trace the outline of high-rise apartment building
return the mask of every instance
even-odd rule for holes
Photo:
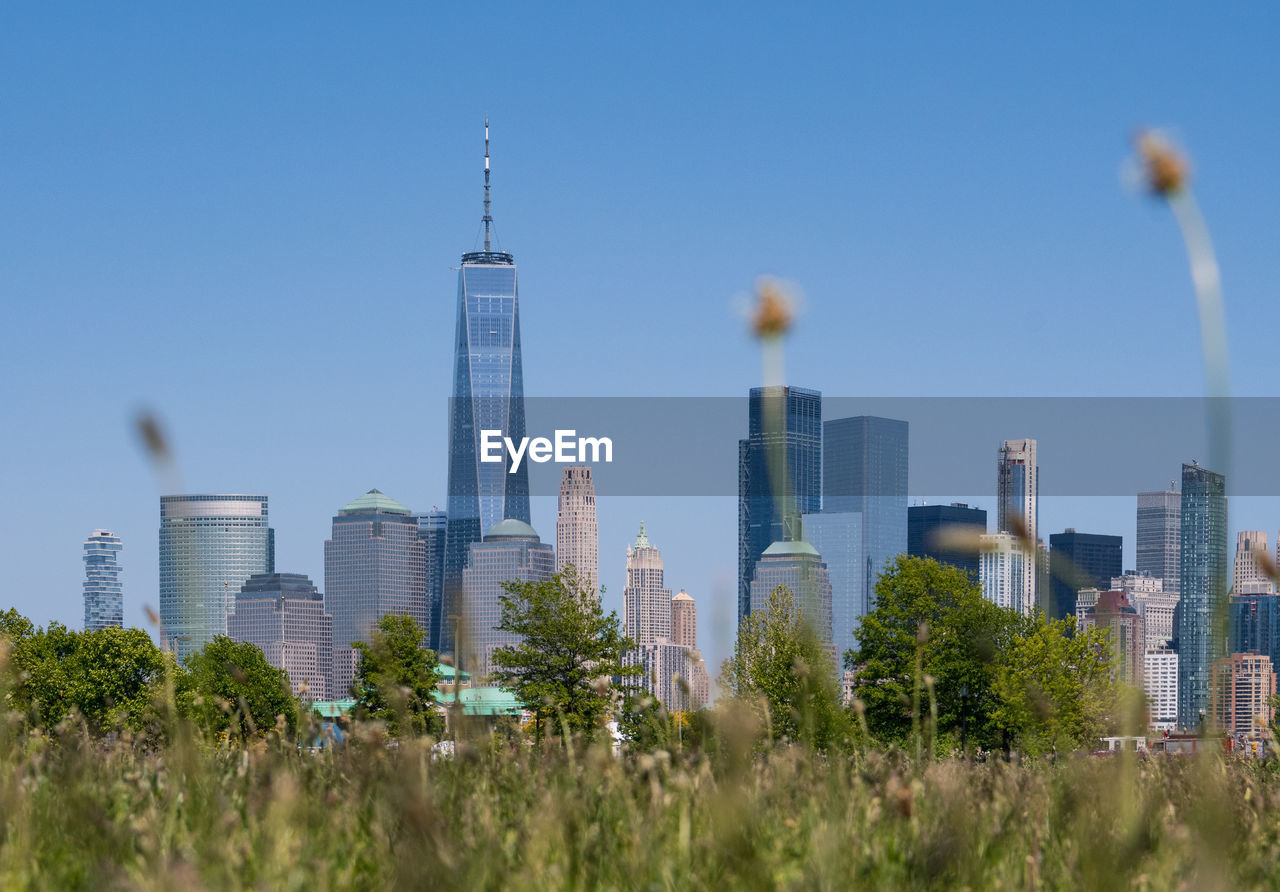
[[[1178,653],[1169,647],[1147,648],[1144,658],[1144,668],[1143,687],[1148,701],[1149,723],[1155,731],[1174,731],[1177,725]]]
[[[237,641],[250,642],[261,650],[269,664],[286,672],[294,692],[311,701],[326,701],[344,696],[347,691],[335,692],[332,686],[333,654],[333,624],[331,615],[325,611],[323,597],[309,578],[303,574],[265,573],[249,577],[236,595],[235,610],[228,619],[228,636]]]
[[[204,647],[216,636],[227,634],[227,618],[234,608],[235,596],[244,582],[255,573],[274,572],[274,535],[269,525],[267,496],[229,494],[225,495],[172,495],[160,497],[161,519],[159,534],[159,594],[163,641],[181,660]]]
[[[697,649],[697,617],[695,600],[682,589],[671,600],[671,640],[680,646],[692,649]]]
[[[85,566],[85,579],[83,583],[84,615],[84,630],[93,631],[109,627],[123,627],[122,584],[119,579],[122,568],[119,562],[122,541],[110,531],[98,529],[83,544],[83,559]]]
[[[1093,606],[1081,610],[1078,616],[1079,628],[1083,630],[1094,627],[1108,630],[1112,650],[1114,677],[1122,683],[1141,688],[1146,650],[1145,634],[1142,618],[1137,609],[1129,603],[1127,596],[1121,591],[1100,592],[1098,600]]]
[[[595,492],[591,468],[587,466],[571,466],[563,469],[558,501],[556,536],[557,570],[562,573],[567,565],[574,565],[579,578],[589,590],[599,597],[598,545],[598,529]]]
[[[979,578],[980,564],[978,552],[971,548],[955,547],[956,542],[965,538],[976,539],[987,532],[987,511],[961,503],[952,503],[948,505],[927,505],[911,506],[907,508],[908,528],[907,553],[913,556],[933,559],[965,571],[975,581]]]
[[[491,248],[490,229],[488,126],[485,122],[484,250],[463,253],[458,278],[452,397],[450,404],[447,523],[444,592],[446,618],[442,624],[442,648],[452,650],[452,616],[457,614],[456,600],[470,545],[503,519],[530,521],[527,461],[510,474],[510,461],[504,451],[502,462],[481,462],[481,431],[494,430],[518,443],[525,435],[525,423],[517,271],[512,254]]]
[[[1121,576],[1111,578],[1110,590],[1122,591],[1142,617],[1148,649],[1169,646],[1176,636],[1175,620],[1177,597],[1164,592],[1162,579],[1153,576],[1130,571]]]
[[[1083,588],[1105,588],[1111,579],[1122,574],[1122,536],[1082,533],[1068,527],[1064,532],[1052,534],[1050,540],[1051,603],[1045,613],[1051,618],[1060,619],[1076,613],[1076,592]]]
[[[756,565],[764,551],[775,542],[801,539],[801,515],[820,511],[822,491],[822,416],[821,395],[818,391],[796,387],[776,386],[750,389],[748,438],[739,441],[739,499],[738,622],[750,611],[751,584]]]
[[[624,634],[640,645],[651,644],[671,638],[671,590],[664,587],[664,566],[659,549],[650,543],[642,520],[636,541],[627,547],[626,582],[623,593],[624,615]]]
[[[1015,535],[1005,532],[980,536],[980,581],[984,597],[999,606],[1017,611],[1025,615],[1031,615],[1035,604],[1026,568],[1031,559]]]
[[[443,600],[446,534],[447,520],[446,512],[435,509],[417,516],[418,533],[424,547],[424,574],[427,597],[427,614],[429,618],[428,641],[427,646],[436,651],[441,650],[441,625],[444,617]]]
[[[1037,551],[1033,546],[1038,543],[1038,471],[1037,440],[1024,438],[1004,441],[998,451],[997,474],[997,532],[1020,534],[1023,544],[1016,546],[1025,553],[1021,564],[1023,598],[1028,614],[1040,601]]]
[[[419,533],[419,524],[408,508],[374,488],[342,508],[332,520],[331,538],[324,545],[326,603],[333,622],[333,689],[341,695],[351,690],[358,654],[350,645],[355,641],[370,642],[373,628],[385,614],[410,615],[425,632],[431,628],[426,579],[425,543]]]
[[[1216,617],[1227,609],[1227,502],[1224,476],[1194,464],[1183,464],[1180,518],[1180,599],[1178,612],[1179,688],[1178,724],[1183,728],[1196,730],[1211,707],[1211,675],[1215,664],[1226,655],[1225,630],[1217,628]]]
[[[1161,579],[1164,593],[1176,598],[1180,592],[1181,506],[1181,493],[1171,484],[1170,490],[1139,493],[1137,497],[1136,568],[1139,574],[1145,573]]]
[[[792,594],[802,616],[838,663],[840,656],[836,651],[832,629],[832,588],[828,569],[817,550],[807,542],[799,541],[775,542],[765,550],[758,562],[751,584],[750,610],[766,610],[770,595],[780,586],[786,587]]]
[[[540,582],[550,579],[555,574],[555,555],[553,546],[541,543],[538,533],[524,521],[508,518],[490,528],[481,542],[471,543],[467,565],[463,571],[461,594],[461,628],[458,632],[457,656],[463,668],[483,682],[494,668],[492,657],[497,648],[518,646],[520,639],[516,634],[498,630],[502,612],[501,600],[507,593],[503,586],[505,582]]]
[[[1214,664],[1215,679],[1211,710],[1218,725],[1227,733],[1248,735],[1267,734],[1275,718],[1274,701],[1276,694],[1276,675],[1270,656],[1258,653],[1234,653]]]
[[[1233,566],[1232,591],[1238,593],[1244,592],[1248,586],[1252,592],[1256,584],[1268,585],[1271,581],[1264,568],[1264,561],[1270,557],[1269,536],[1267,531],[1238,531],[1237,542]]]

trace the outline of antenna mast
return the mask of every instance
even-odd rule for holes
[[[484,211],[483,220],[485,232],[484,241],[484,250],[487,254],[491,250],[490,241],[490,228],[492,220],[490,213],[490,167],[489,144],[489,122],[486,115],[485,124],[485,147],[484,170]]]

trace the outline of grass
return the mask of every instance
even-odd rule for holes
[[[176,888],[364,889],[417,887],[566,889],[875,888],[1249,888],[1270,886],[1280,851],[1280,777],[1271,764],[1209,756],[1193,760],[1071,757],[1054,764],[913,762],[900,752],[869,751],[820,755],[798,747],[779,747],[761,756],[747,741],[726,741],[705,753],[656,752],[616,757],[605,748],[540,749],[481,738],[450,759],[433,758],[428,741],[405,741],[392,748],[369,727],[348,745],[313,754],[272,736],[247,748],[215,746],[180,733],[164,748],[92,743],[71,730],[58,737],[17,735],[12,722],[0,748],[0,885],[4,888]]]

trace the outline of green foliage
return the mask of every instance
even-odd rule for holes
[[[225,636],[217,636],[201,650],[188,656],[186,671],[178,674],[176,694],[180,711],[191,719],[206,734],[215,737],[222,735],[241,740],[263,735],[282,718],[291,734],[296,728],[298,719],[298,702],[292,693],[288,677],[284,671],[270,665],[260,649],[248,642],[236,642]]]
[[[779,586],[771,593],[764,609],[752,611],[740,624],[734,654],[722,667],[722,685],[731,696],[754,709],[762,710],[765,725],[772,739],[799,740],[821,749],[839,742],[850,734],[848,716],[840,706],[840,696],[833,659],[805,618],[791,591],[786,586]]]
[[[0,613],[0,635],[9,638],[11,642],[16,642],[33,634],[35,629],[31,621],[21,614],[14,608],[10,608]]]
[[[1004,652],[994,687],[999,703],[994,716],[997,723],[1011,731],[1017,748],[1030,756],[1068,749],[1095,748],[1116,713],[1118,688],[1112,678],[1111,650],[1106,629],[1077,629],[1074,616],[1064,621],[1037,621]]]
[[[36,630],[29,622],[10,609],[1,621],[8,634],[15,634],[10,658],[17,673],[11,702],[25,713],[32,727],[48,729],[69,718],[82,717],[90,733],[96,736],[115,731],[140,731],[153,719],[152,684],[163,668],[163,656],[145,632],[137,629],[108,628],[89,632],[72,631],[57,622]]]
[[[600,730],[610,706],[620,694],[613,679],[638,674],[640,668],[622,665],[625,652],[635,644],[623,636],[617,613],[604,614],[598,596],[571,565],[548,580],[536,582],[509,581],[504,584],[501,621],[496,628],[521,636],[518,646],[498,648],[492,655],[494,681],[514,692],[525,708],[534,713],[538,735],[565,727],[571,733],[591,738]]]
[[[385,722],[388,733],[394,736],[441,735],[444,730],[444,720],[433,694],[440,679],[437,669],[438,659],[436,652],[422,647],[424,631],[410,615],[385,614],[372,633],[372,643],[352,642],[360,655],[352,691],[359,714]]]
[[[876,740],[905,744],[930,710],[927,680],[932,680],[936,726],[932,734],[950,734],[957,745],[964,725],[969,745],[992,749],[1002,742],[1001,730],[994,717],[999,704],[994,686],[1002,652],[1028,627],[1029,621],[984,599],[979,585],[960,569],[929,559],[902,555],[876,581],[876,608],[864,616],[855,632],[858,648],[844,654],[846,668],[855,670],[855,696],[863,703],[870,732]]]

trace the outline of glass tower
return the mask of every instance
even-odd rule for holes
[[[1064,619],[1068,614],[1078,615],[1076,609],[1077,592],[1083,588],[1096,588],[1106,591],[1111,587],[1111,580],[1122,575],[1122,536],[1082,533],[1069,527],[1065,532],[1052,534],[1050,540],[1051,609],[1046,609],[1046,614],[1055,619]]]
[[[123,620],[122,586],[120,580],[121,567],[118,560],[122,547],[122,541],[109,531],[98,529],[86,540],[83,547],[86,579],[83,584],[84,607],[85,611],[84,627],[86,631],[93,631],[112,626],[121,628]]]
[[[163,643],[174,650],[180,660],[201,649],[216,636],[227,634],[227,619],[234,608],[234,600],[243,583],[253,574],[274,571],[274,534],[269,526],[267,497],[263,495],[173,495],[161,497],[161,524],[159,533],[160,607]]]
[[[969,533],[983,536],[987,531],[987,511],[957,502],[948,504],[908,506],[908,554],[916,557],[931,558],[964,571],[972,580],[977,580],[981,571],[978,552],[948,545],[948,535]]]
[[[1227,563],[1227,505],[1224,476],[1194,464],[1182,466],[1180,580],[1180,598],[1177,623],[1179,662],[1178,725],[1189,730],[1199,730],[1202,717],[1210,713],[1210,676],[1215,662],[1226,655]]]
[[[1049,594],[1039,592],[1038,503],[1038,474],[1037,441],[1033,439],[1004,440],[998,452],[997,479],[997,532],[1019,534],[1024,538],[1019,545],[1027,554],[1022,564],[1023,579],[1021,585],[1025,605],[1028,609],[1041,603],[1040,598]]]
[[[1162,580],[1163,592],[1177,596],[1180,584],[1181,493],[1172,486],[1168,491],[1143,492],[1138,494],[1136,533],[1136,568],[1138,573],[1147,573]]]
[[[425,574],[429,616],[431,625],[428,631],[428,648],[440,651],[440,627],[443,614],[443,588],[445,545],[447,518],[445,511],[435,510],[417,516],[419,535],[424,545]]]
[[[775,542],[801,540],[801,514],[818,512],[821,505],[822,447],[822,408],[820,391],[794,387],[758,387],[750,389],[748,438],[739,441],[739,503],[738,618],[740,622],[751,610],[751,584],[761,554]]]
[[[341,509],[332,521],[332,535],[324,544],[326,601],[333,620],[333,691],[339,696],[346,696],[354,677],[357,653],[350,645],[354,641],[369,642],[372,630],[384,614],[410,615],[424,631],[430,629],[426,576],[426,547],[419,533],[419,522],[406,507],[374,488]]]
[[[501,462],[481,462],[480,440],[483,430],[496,430],[516,443],[525,436],[525,426],[517,274],[512,253],[490,250],[488,126],[486,122],[485,187],[485,250],[463,253],[458,278],[452,398],[450,402],[448,488],[444,593],[446,615],[457,616],[462,572],[467,563],[470,545],[500,521],[508,518],[530,522],[527,462],[511,474],[505,449]],[[452,622],[442,624],[442,649],[452,650]]]

